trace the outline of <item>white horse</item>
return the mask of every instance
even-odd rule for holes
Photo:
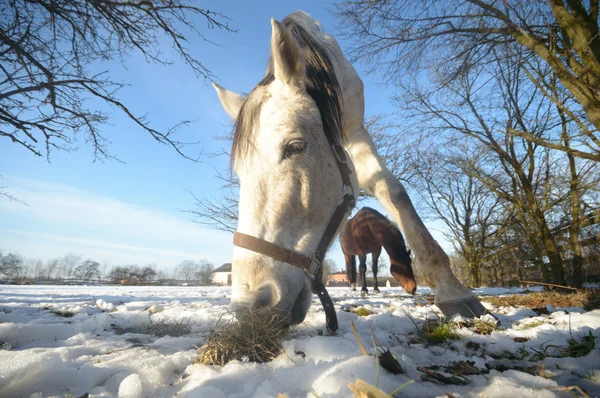
[[[311,258],[319,246],[329,222],[345,194],[342,177],[331,142],[340,143],[351,158],[351,192],[355,195],[361,188],[372,194],[398,223],[417,259],[421,280],[436,289],[435,304],[447,315],[458,313],[467,316],[481,316],[485,310],[469,289],[462,285],[451,270],[448,257],[431,235],[416,212],[403,186],[386,167],[378,155],[364,124],[364,101],[363,84],[354,68],[345,58],[337,41],[325,32],[319,23],[304,12],[294,12],[280,23],[272,19],[271,58],[266,76],[246,98],[213,84],[225,110],[236,122],[232,154],[232,166],[240,181],[238,232],[274,246]],[[303,321],[311,303],[311,279],[304,270],[254,249],[250,250],[239,246],[234,249],[232,265],[232,305],[244,308],[272,307],[296,324]]]

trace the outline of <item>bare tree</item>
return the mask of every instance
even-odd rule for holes
[[[212,280],[212,273],[214,269],[214,265],[207,260],[203,259],[197,263],[197,267],[196,276],[197,279],[201,285],[210,285]]]
[[[34,263],[33,265],[31,274],[33,278],[38,280],[42,278],[44,273],[44,266],[42,260],[38,258]]]
[[[109,261],[111,260],[104,259],[101,263],[100,279],[105,280],[108,276],[108,270],[111,262]]]
[[[595,217],[600,211],[596,198],[600,179],[600,163],[576,157],[572,151],[565,151],[564,167],[559,167],[556,177],[557,191],[556,196],[560,196],[562,192],[568,191],[569,195],[558,207],[560,218],[558,222],[560,226],[569,225],[565,228],[559,227],[554,229],[553,233],[559,233],[566,229],[568,233],[568,240],[570,248],[570,272],[572,279],[572,284],[577,287],[581,287],[583,282],[584,251],[582,244],[582,229],[589,225],[589,215],[590,211]],[[560,131],[561,146],[575,150],[580,146],[577,137],[581,128],[581,123],[568,112],[568,107],[563,105],[569,101],[569,96],[564,94],[555,79],[547,78],[544,82],[546,91],[552,96],[560,122]]]
[[[4,254],[0,251],[0,276],[11,278],[17,276],[20,272],[22,268],[23,260],[19,255],[12,253]]]
[[[152,263],[154,264],[148,264],[148,265],[141,268],[138,274],[138,279],[141,281],[150,281],[156,278],[157,275],[156,264]]]
[[[495,61],[493,53],[496,48],[507,46],[517,48],[516,53],[523,54],[522,63],[534,66],[527,69],[528,77],[542,88],[547,76],[554,76],[579,106],[565,110],[572,118],[576,115],[581,124],[581,142],[583,146],[576,149],[565,146],[559,142],[517,128],[509,133],[519,134],[546,146],[589,159],[600,160],[600,74],[600,41],[597,0],[585,3],[579,0],[554,1],[534,0],[529,1],[509,0],[500,2],[493,0],[432,0],[417,2],[406,0],[339,0],[336,6],[337,12],[342,21],[341,29],[355,42],[354,56],[370,63],[372,68],[384,73],[387,82],[396,83],[403,80],[406,72],[433,69],[448,83],[473,66]],[[554,101],[554,97],[542,89],[542,94]],[[513,57],[507,52],[506,57]]]
[[[59,266],[60,260],[59,258],[56,258],[52,259],[48,259],[46,262],[46,279],[52,279],[52,278],[57,276],[56,274],[59,270]]]
[[[217,12],[197,7],[194,2],[187,0],[110,1],[22,0],[6,0],[0,7],[3,16],[0,20],[0,135],[36,155],[49,157],[52,149],[70,151],[76,149],[78,136],[93,146],[95,159],[113,158],[107,150],[108,141],[101,131],[101,126],[109,120],[109,113],[97,104],[102,103],[122,112],[140,128],[148,133],[158,142],[170,146],[183,156],[189,158],[181,151],[184,143],[176,140],[173,135],[177,128],[189,122],[184,121],[165,131],[155,130],[145,116],[137,114],[115,94],[124,84],[111,79],[110,71],[98,72],[97,66],[108,60],[124,62],[131,53],[142,54],[147,61],[167,65],[173,62],[159,50],[164,38],[199,77],[211,78],[213,73],[187,47],[189,36],[195,36],[211,44],[200,25],[204,23],[206,28],[230,31],[226,17]]]
[[[123,279],[129,278],[131,275],[131,270],[129,267],[125,266],[116,266],[111,269],[111,270],[107,277],[110,281],[117,282]]]
[[[89,259],[85,260],[85,261],[75,268],[74,273],[76,277],[84,281],[88,281],[99,278],[101,275],[100,269],[101,265],[99,262]]]
[[[485,147],[489,154],[485,160],[474,165],[466,165],[463,169],[477,179],[503,201],[512,205],[531,244],[537,248],[541,267],[546,280],[559,284],[564,284],[564,270],[559,248],[551,230],[552,226],[548,217],[550,210],[564,199],[564,194],[556,198],[550,177],[557,162],[548,149],[542,147],[531,141],[507,133],[513,126],[541,137],[561,125],[552,103],[539,94],[539,88],[528,80],[518,63],[497,53],[495,63],[467,70],[453,82],[442,83],[443,89],[424,90],[415,85],[410,89],[409,104],[413,112],[428,120],[430,130],[450,137],[454,134],[472,139]],[[544,255],[550,259],[551,273],[547,271],[541,260]]]
[[[448,241],[453,245],[456,252],[465,260],[469,276],[469,284],[473,287],[480,287],[482,279],[482,268],[486,262],[497,249],[498,239],[505,231],[506,225],[510,224],[512,218],[511,207],[504,206],[500,197],[488,188],[471,173],[481,159],[486,157],[487,151],[475,142],[454,140],[436,145],[430,145],[418,152],[414,168],[416,175],[414,184],[432,216],[442,221],[446,227],[445,234]]]
[[[322,279],[323,283],[327,284],[328,275],[333,272],[338,272],[339,270],[338,266],[334,260],[330,257],[328,256],[323,260],[322,269]]]
[[[82,254],[68,253],[60,259],[60,266],[62,275],[66,278],[71,278],[76,267],[81,263],[82,259]]]
[[[32,258],[24,258],[23,261],[22,265],[22,269],[18,277],[22,279],[32,278],[34,273],[35,264],[37,260]]]
[[[198,270],[198,264],[191,260],[185,260],[179,264],[176,268],[174,272],[176,278],[181,278],[188,282],[192,280]]]

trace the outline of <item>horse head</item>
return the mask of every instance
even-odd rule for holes
[[[240,181],[239,198],[238,232],[309,257],[313,256],[343,195],[343,180],[330,143],[341,141],[340,88],[326,51],[308,29],[304,28],[289,16],[283,23],[272,20],[271,57],[266,75],[246,98],[214,85],[224,109],[236,121],[232,150],[232,167]],[[300,268],[253,250],[236,246],[233,253],[232,266],[232,305],[238,309],[271,307],[293,324],[302,323],[311,304],[311,296],[314,284],[309,275]],[[357,185],[355,175],[353,185]]]
[[[395,253],[396,255],[390,257],[391,262],[390,271],[392,275],[401,285],[404,291],[414,295],[417,289],[417,285],[413,271],[412,266],[411,249],[407,250],[403,242],[399,244]]]

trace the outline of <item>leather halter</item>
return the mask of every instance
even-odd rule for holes
[[[325,311],[326,317],[326,327],[333,335],[338,328],[337,316],[331,299],[322,281],[322,264],[327,249],[335,236],[336,232],[343,221],[354,206],[355,198],[350,176],[352,172],[348,165],[344,149],[331,138],[327,136],[330,145],[332,149],[342,178],[344,195],[342,203],[338,205],[325,231],[313,256],[308,256],[290,249],[283,248],[275,244],[256,237],[235,231],[233,244],[237,246],[258,253],[300,268],[311,278],[313,291],[317,293]],[[346,192],[349,187],[350,193]]]

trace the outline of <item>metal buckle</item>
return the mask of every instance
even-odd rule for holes
[[[315,258],[312,258],[311,262],[308,268],[305,269],[305,271],[310,278],[314,280],[316,276],[316,275],[322,266]]]

